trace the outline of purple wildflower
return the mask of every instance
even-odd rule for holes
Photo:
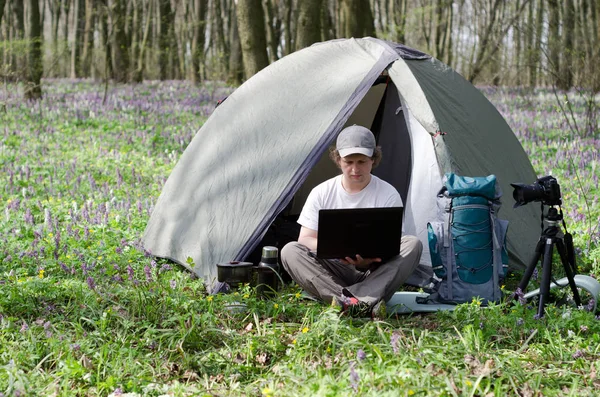
[[[152,275],[151,273],[151,269],[147,264],[144,268],[145,278],[146,276],[146,281],[149,283],[153,281]]]
[[[121,388],[118,388],[113,391],[112,395],[116,396],[120,396],[124,393],[123,392]]]
[[[596,305],[596,302],[594,298],[590,299],[586,307],[586,310],[590,312],[593,311]]]
[[[89,288],[93,290],[95,290],[96,286],[95,282],[93,278],[94,277],[89,276],[87,279],[87,283]]]
[[[583,358],[585,356],[585,352],[583,350],[579,349],[572,355],[573,359]]]
[[[116,247],[115,250],[116,254],[120,254],[118,255],[122,254],[122,250],[121,247]]]
[[[122,174],[121,174],[119,169],[117,169],[117,185],[120,189],[122,182],[123,184],[123,178]]]
[[[366,353],[361,349],[360,348],[357,352],[357,358],[360,362],[361,361],[365,360],[366,356]]]
[[[169,264],[165,263],[161,266],[161,272],[169,271],[172,270],[171,266]]]
[[[134,270],[131,265],[128,265],[127,270],[128,275],[129,279],[129,280],[133,281],[134,279]]]
[[[355,369],[355,362],[351,360],[350,365],[350,383],[352,388],[356,393],[358,390],[358,383],[360,379],[358,374]]]
[[[26,332],[29,328],[27,323],[24,321],[23,321],[20,331],[22,333]]]
[[[516,324],[518,326],[522,326],[524,324],[524,320],[522,318],[518,318]]]
[[[74,351],[79,351],[81,347],[78,343],[74,343],[70,345],[71,349]]]
[[[514,297],[518,298],[518,300],[521,305],[525,305],[527,301],[521,288],[517,288],[513,296]]]
[[[25,213],[24,218],[25,223],[32,225],[34,224],[34,219],[32,214],[30,208],[27,208]]]
[[[170,285],[171,289],[175,290],[173,289],[175,289],[177,284],[176,285],[176,281],[175,279],[171,279],[170,281]]]
[[[589,328],[587,327],[589,326],[583,325],[580,326],[580,331],[583,332],[587,332]]]
[[[399,334],[394,332],[391,337],[390,342],[391,345],[394,353],[397,354],[399,353],[399,340],[400,336]]]

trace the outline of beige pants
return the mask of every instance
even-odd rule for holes
[[[373,305],[383,298],[386,302],[409,277],[419,263],[422,251],[422,244],[415,236],[402,236],[400,254],[383,263],[372,266],[370,270],[364,272],[356,270],[353,265],[345,265],[336,260],[326,260],[317,258],[307,247],[296,242],[289,243],[281,250],[281,260],[284,267],[296,283],[313,296],[329,303],[334,298],[345,296],[354,296],[359,300]]]

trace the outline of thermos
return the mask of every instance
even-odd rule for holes
[[[262,250],[261,260],[256,269],[258,274],[256,291],[258,296],[263,297],[272,296],[277,291],[279,275],[278,274],[279,270],[278,257],[278,248],[273,246],[264,246]]]

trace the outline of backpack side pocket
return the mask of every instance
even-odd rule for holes
[[[446,275],[446,269],[443,262],[442,257],[443,233],[443,222],[431,222],[427,224],[428,238],[428,242],[433,271],[438,278],[443,279]]]

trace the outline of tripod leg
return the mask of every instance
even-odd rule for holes
[[[531,277],[540,259],[543,249],[545,242],[541,237],[536,246],[534,258],[532,259],[525,272],[519,284],[518,288],[524,293],[529,283]]]
[[[543,256],[543,271],[541,283],[540,288],[540,294],[538,312],[538,318],[542,318],[544,316],[544,312],[546,301],[549,296],[550,285],[552,266],[552,257],[554,241],[551,237],[546,238],[544,253]]]
[[[574,280],[574,276],[571,264],[569,264],[567,251],[565,246],[562,240],[558,239],[556,241],[557,249],[561,258],[562,263],[571,289],[573,293],[574,299],[577,306],[581,306],[581,300]]]

